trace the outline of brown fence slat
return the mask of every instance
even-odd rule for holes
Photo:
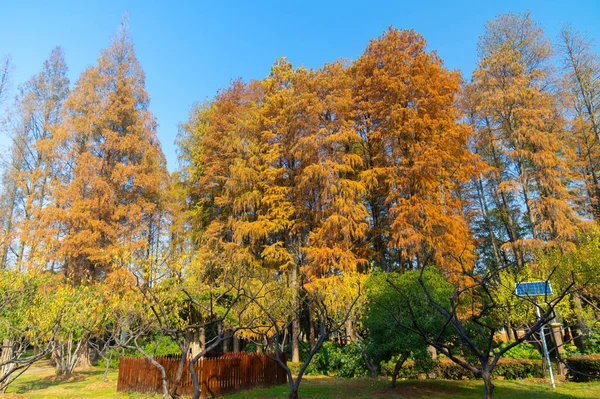
[[[195,364],[194,369],[198,377],[202,398],[209,398],[221,396],[229,393],[261,386],[269,386],[287,383],[287,376],[282,366],[274,360],[276,354],[229,353],[217,358],[207,358],[201,359]],[[158,368],[154,367],[149,360],[142,358],[121,358],[117,386],[117,392],[162,393],[162,376]],[[170,384],[175,378],[180,357],[157,357],[153,359],[164,367]],[[193,384],[191,374],[186,363],[178,392],[184,395],[191,395],[193,391]],[[286,355],[280,354],[282,361],[286,363]]]

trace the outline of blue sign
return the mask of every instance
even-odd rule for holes
[[[552,295],[553,291],[549,281],[540,281],[538,282],[528,282],[516,283],[516,296],[539,296]]]

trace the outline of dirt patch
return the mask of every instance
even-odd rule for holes
[[[70,375],[60,376],[49,376],[42,379],[42,382],[47,383],[68,382],[73,382],[85,380],[86,378],[85,376],[77,373],[74,373]]]

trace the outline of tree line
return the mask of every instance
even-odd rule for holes
[[[489,318],[513,340],[522,339],[513,331],[525,323],[522,305],[509,295],[516,281],[562,276],[561,303],[551,301],[532,332],[553,317],[556,308],[584,351],[586,334],[595,323],[598,298],[594,292],[596,219],[600,217],[600,65],[593,40],[567,26],[556,40],[550,40],[529,14],[503,14],[488,22],[477,46],[478,63],[470,79],[448,68],[417,31],[390,29],[372,41],[355,61],[337,61],[315,69],[296,67],[281,57],[263,80],[235,80],[212,99],[193,107],[177,138],[179,168],[168,174],[144,80],[125,22],[98,59],[71,86],[62,49],[53,49],[41,72],[20,86],[2,124],[13,142],[3,166],[0,206],[0,264],[3,274],[0,308],[4,322],[2,356],[0,383],[8,382],[31,344],[42,354],[52,353],[62,373],[88,357],[90,344],[101,354],[114,345],[135,350],[152,359],[141,342],[157,335],[169,336],[182,352],[195,360],[217,346],[242,339],[280,351],[289,344],[292,362],[300,362],[300,341],[310,340],[310,359],[333,334],[359,344],[369,365],[368,342],[378,328],[363,319],[378,303],[371,294],[362,296],[374,272],[384,274],[391,285],[420,290],[434,311],[453,305],[445,320]],[[430,296],[422,279],[432,273],[469,297],[472,308]],[[436,340],[421,331],[411,331],[443,352],[450,337],[441,333]],[[0,69],[0,100],[11,72],[8,57]],[[397,282],[395,277],[416,272],[421,272],[418,281]],[[461,338],[487,368],[487,354],[465,341]],[[289,372],[290,390],[296,395],[305,365],[296,381]],[[428,312],[404,312],[402,318],[424,317]],[[165,383],[165,395],[175,395],[177,386]],[[50,301],[41,291],[63,296]],[[405,309],[415,306],[414,298],[404,301]],[[395,327],[411,330],[401,319]],[[38,306],[21,310],[30,300]],[[18,319],[29,312],[31,322]],[[179,376],[187,361],[182,355]],[[501,306],[507,311],[486,313]]]

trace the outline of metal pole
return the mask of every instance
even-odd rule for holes
[[[544,327],[543,323],[540,330],[543,348],[545,354],[549,372],[550,374],[551,383],[553,388],[556,388],[553,373],[552,367],[548,350],[545,337],[544,328]],[[536,308],[538,319],[541,319],[540,309],[537,305],[537,302],[536,304]]]

